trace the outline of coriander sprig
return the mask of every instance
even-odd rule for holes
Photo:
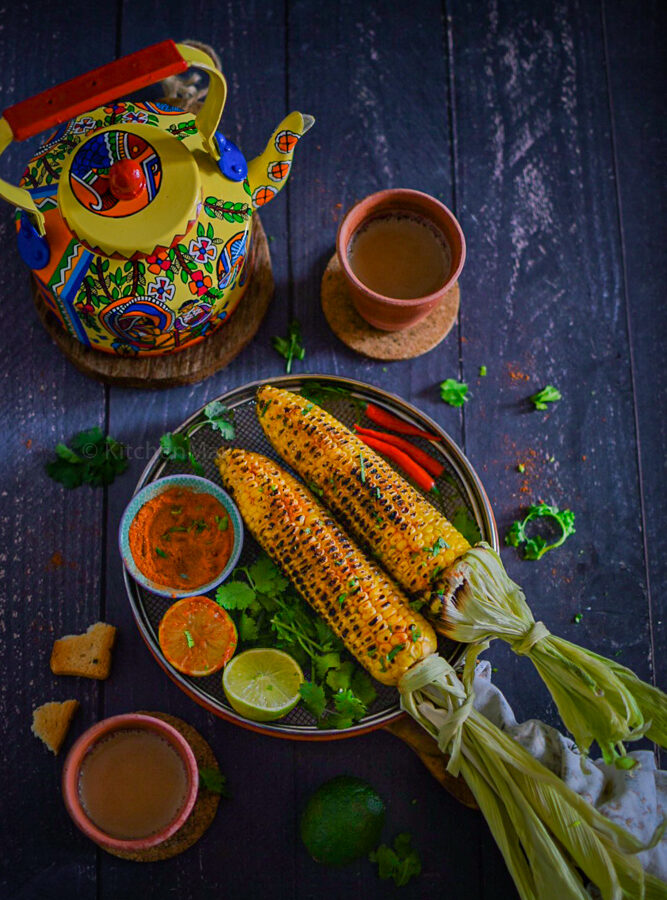
[[[542,503],[530,506],[524,519],[513,522],[505,538],[506,543],[511,546],[518,547],[522,544],[524,545],[524,559],[533,560],[539,560],[545,553],[562,545],[569,536],[575,533],[575,515],[570,509],[560,510],[555,506]],[[530,537],[527,532],[527,524],[535,519],[549,517],[556,522],[560,528],[561,534],[556,540],[549,544],[541,534]]]
[[[451,378],[449,378],[440,383],[440,397],[443,402],[455,407],[461,407],[469,398],[469,389],[467,383],[459,382]]]
[[[293,359],[303,360],[306,352],[302,342],[300,322],[296,319],[292,319],[288,327],[287,335],[285,338],[278,336],[272,337],[272,346],[286,361],[285,370],[287,374],[291,373]]]
[[[160,446],[164,457],[170,460],[183,462],[188,461],[194,473],[200,476],[204,474],[204,468],[197,460],[192,450],[191,443],[192,436],[203,427],[208,426],[219,432],[225,440],[232,441],[235,436],[234,413],[219,400],[213,400],[203,410],[204,420],[193,423],[185,432],[167,433],[160,438]]]
[[[261,554],[250,566],[237,568],[230,581],[219,587],[216,593],[216,601],[231,614],[235,621],[242,645],[277,647],[292,655],[302,666],[310,669],[310,680],[303,682],[300,689],[303,704],[323,728],[347,728],[363,717],[377,695],[370,677],[346,655],[343,644],[329,628],[310,608],[294,590],[267,555]],[[352,578],[349,590],[354,591],[356,580]]]
[[[95,427],[78,433],[70,440],[70,447],[63,443],[58,443],[55,448],[56,458],[46,464],[46,473],[54,480],[62,484],[68,489],[73,489],[85,484],[97,487],[110,485],[116,477],[127,469],[128,463],[124,446],[109,436],[104,434],[99,427]]]

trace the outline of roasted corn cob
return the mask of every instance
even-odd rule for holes
[[[334,417],[305,398],[288,391],[266,386],[257,391],[257,410],[260,423],[271,444],[333,512],[349,532],[371,551],[404,590],[413,595],[429,595],[440,575],[470,548],[469,543],[442,514],[405,480],[378,454],[369,448]]]
[[[622,741],[635,740],[644,735],[667,747],[666,697],[660,690],[640,681],[627,669],[549,633],[543,623],[536,622],[521,590],[508,576],[497,553],[482,543],[473,549],[451,524],[376,454],[367,448],[340,422],[303,397],[267,386],[258,391],[258,415],[265,433],[278,452],[308,482],[352,534],[373,553],[404,590],[423,603],[423,611],[437,632],[456,641],[475,644],[499,638],[508,642],[516,653],[529,656],[555,699],[562,718],[584,755],[596,739],[607,763],[624,755]]]
[[[404,594],[376,565],[365,557],[308,490],[270,459],[259,454],[237,449],[221,450],[216,461],[225,486],[233,496],[249,529],[263,548],[283,570],[303,597],[343,641],[348,649],[377,680],[395,686],[403,674],[416,662],[435,652],[437,644],[433,630],[423,617],[411,609]]]

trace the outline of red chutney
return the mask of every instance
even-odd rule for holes
[[[176,590],[196,589],[213,581],[223,570],[231,555],[234,542],[233,524],[223,505],[212,495],[174,486],[146,502],[137,513],[129,528],[129,545],[135,564],[145,577],[162,586]]]

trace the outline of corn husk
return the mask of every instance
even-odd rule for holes
[[[499,638],[509,643],[514,651],[531,659],[555,701],[564,724],[571,733],[583,755],[587,755],[593,740],[598,741],[604,760],[609,763],[625,756],[623,742],[635,740],[645,735],[665,747],[667,740],[667,696],[658,689],[641,681],[628,669],[610,660],[549,633],[543,623],[535,621],[521,589],[509,578],[499,557],[488,545],[481,544],[467,552],[446,573],[428,596],[425,611],[440,632],[454,640],[466,643],[475,643]]]
[[[526,750],[474,709],[472,680],[478,647],[469,650],[461,682],[448,662],[435,655],[420,662],[400,680],[401,706],[438,741],[441,752],[451,754],[447,768],[453,774],[462,774],[481,808],[523,900],[562,900],[567,897],[591,900],[584,884],[589,881],[597,887],[604,900],[658,896],[665,885],[645,874],[636,854],[647,847],[604,816],[533,757]]]

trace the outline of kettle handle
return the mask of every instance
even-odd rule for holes
[[[14,140],[21,141],[98,106],[175,74],[182,72],[192,66],[206,70],[210,77],[209,90],[204,103],[196,118],[197,129],[201,132],[205,148],[217,161],[219,152],[214,136],[225,103],[227,90],[225,78],[207,54],[191,46],[167,40],[126,56],[47,90],[7,108],[0,119],[0,155]],[[27,190],[10,184],[0,179],[0,196],[34,216],[39,234],[44,235],[44,219]]]

